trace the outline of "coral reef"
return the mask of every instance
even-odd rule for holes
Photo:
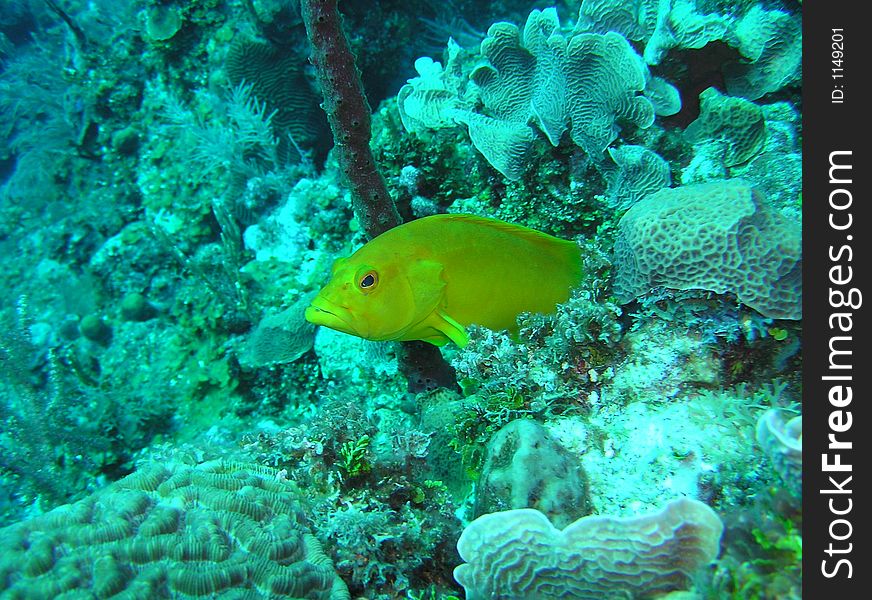
[[[459,47],[449,45],[446,67],[429,59],[421,59],[415,64],[420,76],[412,79],[398,94],[398,104],[405,128],[414,132],[424,128],[438,128],[460,123],[466,124],[473,144],[497,170],[511,181],[522,177],[535,134],[527,122],[534,121],[555,147],[568,128],[573,142],[596,158],[618,137],[618,120],[645,128],[654,121],[654,105],[643,95],[650,74],[625,38],[615,33],[576,35],[564,38],[555,9],[531,12],[522,32],[512,23],[494,23],[481,45],[479,60],[471,71],[464,67],[464,55]],[[480,111],[472,108],[479,102],[484,106]]]
[[[724,70],[727,91],[732,95],[754,100],[797,81],[801,75],[801,25],[798,17],[778,10],[767,10],[759,5],[753,5],[736,26],[735,33],[740,51],[749,61],[725,65]]]
[[[289,140],[299,148],[313,150],[318,155],[323,157],[328,149],[329,132],[324,114],[319,107],[319,93],[305,75],[304,68],[306,58],[302,52],[294,52],[286,46],[278,47],[259,41],[239,39],[232,44],[227,54],[225,68],[229,81],[233,86],[248,85],[254,97],[264,105],[264,110],[273,116],[270,121],[277,139],[282,140],[284,153],[293,151],[287,147]]]
[[[694,0],[635,0],[631,2],[617,2],[610,0],[582,0],[576,30],[603,33],[614,30],[630,39],[644,44],[644,59],[650,66],[664,62],[670,51],[700,49],[713,42],[722,42],[737,49],[743,60],[726,62],[721,69],[729,95],[755,100],[796,82],[800,76],[801,36],[799,16],[780,10],[768,10],[755,2],[740,2],[722,6],[723,12],[712,11],[712,4]]]
[[[594,597],[637,597],[671,590],[671,597],[800,598],[802,550],[800,376],[803,358],[799,237],[802,207],[801,4],[776,0],[588,0],[536,5],[520,0],[305,2],[331,9],[329,27],[311,34],[323,47],[309,64],[309,39],[298,0],[7,1],[0,18],[0,251],[11,258],[0,273],[0,547],[0,595],[14,597],[97,595],[165,597],[270,597],[456,600],[522,585],[511,569],[492,569],[501,551],[525,564],[573,555],[575,579],[559,568],[528,583],[587,587]],[[579,244],[586,278],[551,314],[520,314],[514,334],[470,324],[468,345],[418,351],[310,327],[300,309],[328,281],[335,258],[353,254],[381,225],[444,213],[468,213],[527,226]],[[374,189],[385,210],[369,216],[354,207]],[[575,530],[591,542],[576,554],[564,544]],[[334,148],[320,96],[339,124]],[[346,44],[354,60],[338,64],[335,43]],[[662,561],[688,559],[667,574]],[[646,581],[624,570],[643,564]],[[707,538],[689,536],[691,520]]]
[[[717,140],[724,145],[723,165],[729,167],[746,162],[761,151],[766,141],[767,133],[763,113],[760,107],[743,99],[723,96],[714,88],[708,88],[700,94],[701,115],[685,129],[685,134],[690,142],[697,144],[706,140]]]

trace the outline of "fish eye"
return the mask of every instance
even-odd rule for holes
[[[360,279],[359,284],[360,289],[365,290],[372,289],[378,282],[378,274],[374,271],[369,271]]]

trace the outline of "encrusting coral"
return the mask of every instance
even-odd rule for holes
[[[558,527],[567,525],[575,519],[587,515],[592,511],[586,475],[578,459],[558,442],[541,424],[529,419],[516,419],[501,428],[491,439],[488,445],[486,460],[475,493],[475,515],[479,515],[508,509],[535,508],[545,514]]]

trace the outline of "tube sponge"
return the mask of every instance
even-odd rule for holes
[[[628,599],[650,596],[688,588],[696,571],[716,558],[723,528],[720,518],[706,505],[690,498],[680,498],[669,503],[660,511],[636,517],[586,516],[558,531],[542,513],[534,509],[519,509],[488,514],[478,518],[465,529],[457,544],[458,550],[465,563],[455,568],[454,577],[465,588],[467,600],[483,600],[493,598],[526,598],[540,600],[571,598],[575,600]]]

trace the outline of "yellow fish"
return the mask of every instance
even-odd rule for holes
[[[462,348],[469,342],[465,327],[473,323],[497,330],[517,331],[516,317],[522,312],[551,313],[557,303],[565,302],[582,277],[581,254],[577,244],[531,229],[497,220],[462,214],[441,214],[415,220],[394,228],[374,238],[349,257],[334,261],[331,280],[312,301],[304,315],[309,322],[371,340],[390,341],[422,340],[440,346],[452,341]]]

